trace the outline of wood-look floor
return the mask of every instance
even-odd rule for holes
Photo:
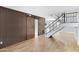
[[[79,51],[79,46],[77,46],[76,40],[73,33],[69,33],[61,32],[56,34],[55,34],[53,38],[46,38],[44,37],[46,36],[42,35],[37,38],[35,38],[21,42],[8,47],[0,49],[0,51],[4,51],[5,53],[5,51],[9,52],[13,51],[12,52],[14,51],[15,52],[61,52],[68,51],[73,52],[71,51],[75,52],[73,51]]]

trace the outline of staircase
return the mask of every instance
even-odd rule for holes
[[[69,13],[62,13],[61,16],[57,18],[57,19],[45,26],[45,33],[46,37],[51,37],[56,33],[60,31],[65,27],[64,24],[67,23],[77,23],[77,12],[73,12]]]

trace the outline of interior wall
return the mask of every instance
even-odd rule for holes
[[[38,23],[38,35],[40,35],[44,34],[45,28],[45,18],[39,18]]]
[[[79,13],[78,11],[77,16],[78,25],[77,32],[77,45],[79,45]]]

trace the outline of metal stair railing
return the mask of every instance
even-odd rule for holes
[[[77,13],[79,12],[72,12],[70,13],[65,13],[65,22],[68,23],[77,23]]]
[[[51,33],[53,31],[55,33],[61,30],[61,29],[63,29],[64,27],[61,27],[61,26],[63,23],[76,23],[77,22],[77,12],[71,12],[71,13],[62,13],[62,15],[52,22],[48,26],[46,26],[45,30],[46,30],[45,32],[46,32],[45,34]],[[50,29],[50,30],[47,30],[47,29]],[[71,18],[70,20],[69,18]],[[56,29],[57,31],[55,31]],[[52,35],[52,34],[50,36]],[[61,27],[61,28],[60,28]],[[60,29],[59,28],[60,28]],[[58,29],[59,29],[59,30]],[[55,31],[55,32],[54,31]]]
[[[60,26],[63,22],[64,24],[64,17],[63,19],[64,16],[64,12],[62,15],[50,24],[44,29],[49,29],[47,28],[51,29],[49,31],[44,34],[46,34],[50,33],[50,32],[55,30],[59,28],[59,24]]]

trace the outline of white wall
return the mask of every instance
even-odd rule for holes
[[[45,22],[48,26],[49,25],[49,21],[50,23],[54,21],[56,19],[52,16],[48,16],[50,17],[46,17]]]
[[[77,34],[77,43],[79,46],[79,14],[78,12],[77,17],[78,23]]]

